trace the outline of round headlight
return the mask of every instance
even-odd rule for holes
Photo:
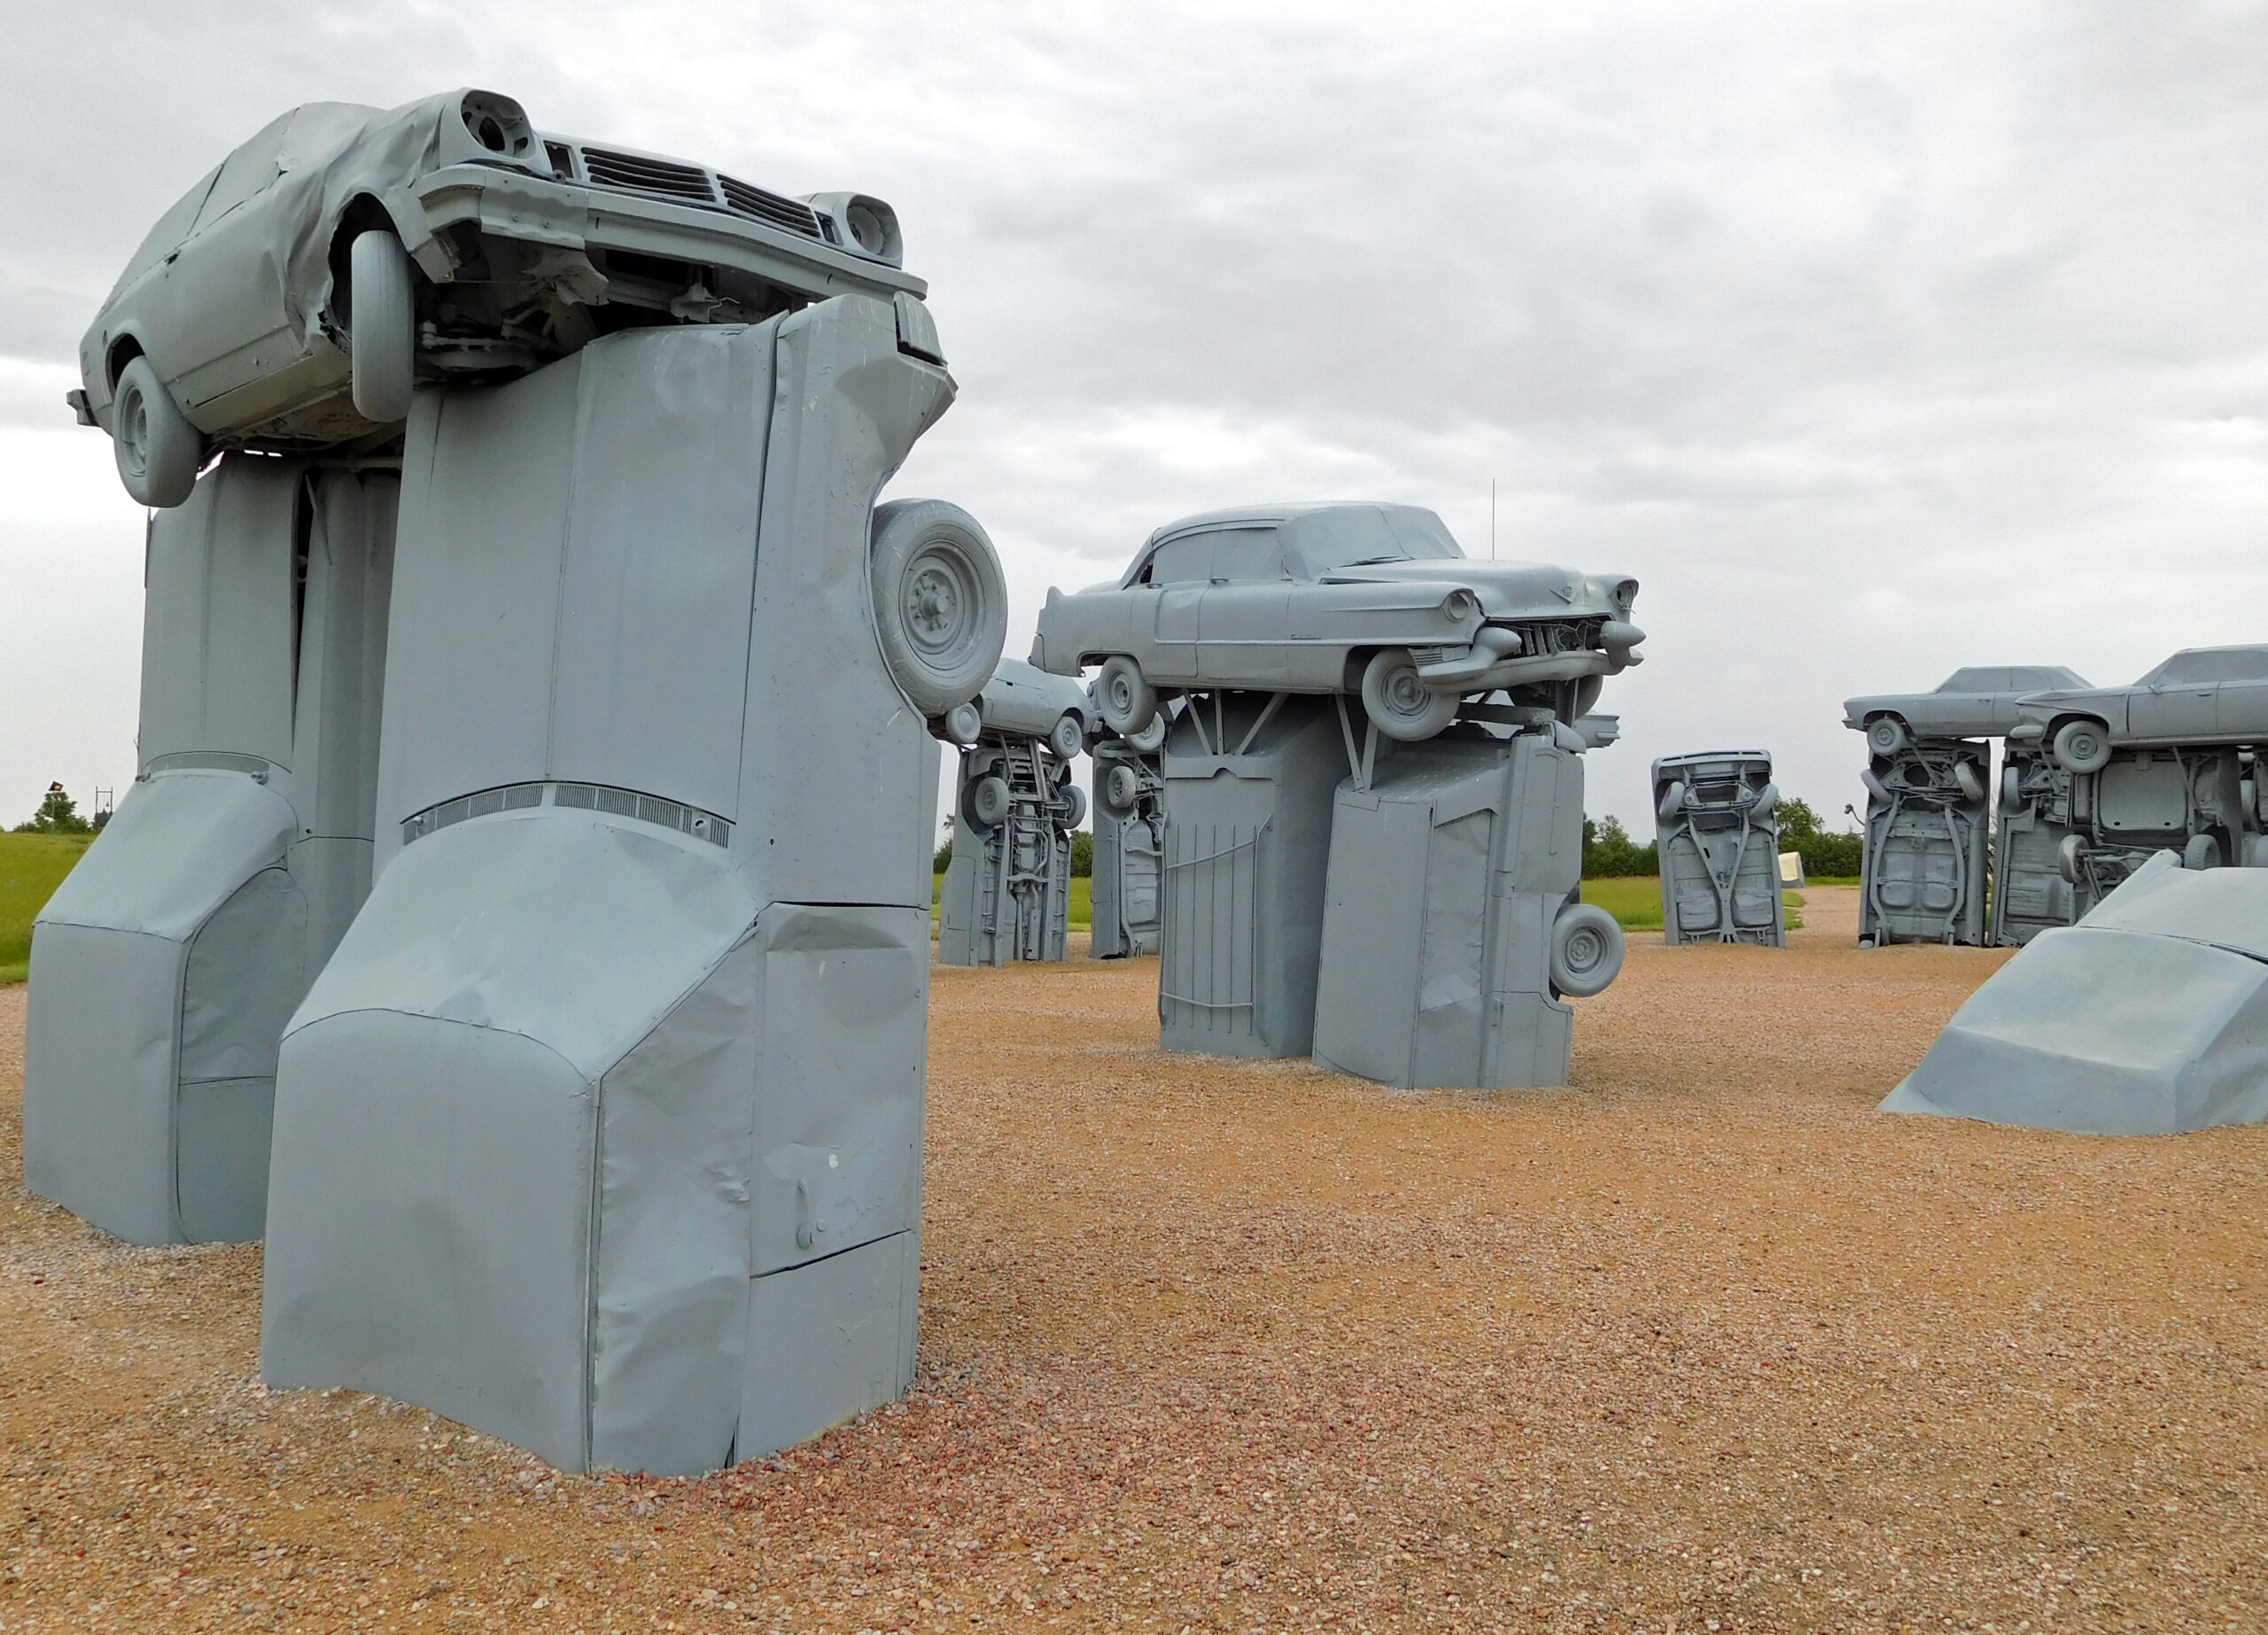
[[[1460,588],[1449,593],[1441,605],[1441,611],[1445,618],[1460,623],[1478,616],[1480,610],[1477,597],[1470,590]]]

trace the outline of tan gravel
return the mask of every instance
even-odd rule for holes
[[[936,972],[920,1380],[906,1400],[784,1459],[693,1482],[566,1476],[427,1414],[346,1392],[268,1394],[256,1383],[257,1249],[128,1250],[19,1190],[21,988],[0,990],[0,1618],[6,1630],[1474,1629],[1478,1630],[2268,1629],[2264,1412],[2268,1406],[2268,1127],[2114,1143],[1879,1115],[1870,1109],[2002,955],[1930,948],[1856,952],[1852,894],[1815,888],[1792,950],[1669,949],[1642,937],[1619,984],[1582,1008],[1573,1091],[1399,1096],[1300,1064],[1239,1065],[1156,1052],[1153,962]]]

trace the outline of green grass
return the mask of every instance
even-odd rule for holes
[[[1587,879],[1581,883],[1581,901],[1606,908],[1626,931],[1658,930],[1664,928],[1659,880],[1657,876]],[[1803,922],[1798,911],[1805,903],[1800,893],[1783,893],[1787,929],[1802,929]]]
[[[1091,881],[1090,878],[1075,876],[1070,881],[1068,910],[1068,927],[1073,930],[1091,930]],[[933,928],[936,926],[941,913],[941,898],[944,876],[942,872],[933,875]]]
[[[27,980],[33,920],[92,841],[92,836],[0,833],[0,983],[19,982]]]

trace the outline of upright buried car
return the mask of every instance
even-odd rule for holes
[[[416,381],[522,376],[614,330],[652,325],[752,322],[842,294],[868,294],[894,306],[900,349],[929,362],[944,361],[919,279],[904,273],[897,217],[883,202],[849,192],[789,199],[695,164],[538,133],[511,97],[462,89],[387,111],[346,104],[307,104],[270,123],[190,190],[146,236],[81,344],[82,388],[70,395],[82,422],[113,432],[121,478],[136,500],[163,508],[183,503],[206,456],[216,446],[293,451],[395,435]]]
[[[1381,504],[1310,504],[1243,508],[1189,517],[1154,532],[1120,582],[1068,595],[1052,587],[1039,620],[1032,662],[1065,676],[1098,663],[1097,700],[1106,724],[1120,734],[1138,734],[1156,712],[1159,688],[1243,689],[1309,695],[1360,693],[1369,718],[1386,737],[1410,742],[1433,737],[1455,718],[1461,700],[1503,690],[1571,724],[1591,707],[1604,678],[1640,661],[1643,632],[1629,620],[1637,582],[1619,576],[1589,577],[1549,565],[1468,561],[1437,515],[1415,507]]]

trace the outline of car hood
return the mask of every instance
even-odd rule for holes
[[[1446,591],[1456,587],[1469,588],[1480,598],[1485,617],[1494,619],[1544,617],[1623,616],[1636,589],[1635,580],[1621,575],[1591,576],[1551,564],[1482,562],[1467,559],[1443,559],[1354,565],[1332,570],[1318,577],[1321,584],[1439,584]]]

